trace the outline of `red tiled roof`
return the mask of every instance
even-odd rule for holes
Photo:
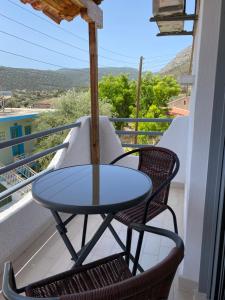
[[[179,108],[175,107],[174,107],[170,109],[169,113],[170,115],[181,116],[188,116],[190,112],[189,111],[189,110]]]

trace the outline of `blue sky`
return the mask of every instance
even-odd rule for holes
[[[51,64],[49,65],[4,53],[0,51],[0,65],[3,66],[28,68],[43,69],[57,69],[61,67],[70,68],[79,68],[88,67],[88,28],[86,22],[78,17],[72,22],[63,21],[59,26],[41,13],[32,9],[29,5],[24,5],[18,0],[5,0],[1,2],[0,17],[0,37],[1,41],[0,50],[25,56]],[[144,55],[144,69],[147,70],[157,71],[161,68],[181,50],[192,44],[192,36],[156,37],[158,29],[155,23],[150,23],[149,19],[152,15],[152,0],[104,0],[101,6],[104,13],[104,28],[99,31],[99,66],[128,67],[138,67],[139,57]],[[15,36],[64,54],[70,56],[70,58],[27,43],[24,41],[16,39]],[[188,12],[193,12],[193,0],[189,0],[187,8]],[[12,21],[13,20],[22,23],[39,31],[35,32],[19,24]],[[35,17],[34,14],[41,17],[42,19]],[[49,36],[45,36],[41,32]],[[14,36],[6,35],[10,34]]]

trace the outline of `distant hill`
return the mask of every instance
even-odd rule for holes
[[[163,75],[172,75],[176,77],[177,78],[181,75],[190,73],[189,72],[191,56],[191,46],[189,46],[177,54],[176,57],[163,68],[161,69],[159,73]]]
[[[61,69],[54,71],[30,69],[4,67],[0,67],[0,91],[4,91],[25,90],[30,91],[53,90],[66,90],[75,87],[89,87],[89,68],[79,69]],[[175,58],[160,70],[159,74],[166,75],[174,75],[176,78],[183,74],[187,74],[189,70],[191,55],[191,46],[186,48],[177,54]],[[124,73],[128,73],[131,79],[137,79],[138,74],[138,70],[134,68],[128,68],[122,67],[120,68],[110,67],[99,68],[99,80],[103,76],[111,74],[116,75]]]
[[[0,67],[0,90],[8,90],[12,91],[15,90],[36,90],[34,91],[43,90],[50,90],[59,89],[66,90],[75,87],[85,87],[89,86],[89,68],[79,69],[60,69],[55,71],[51,71],[30,69],[14,68],[4,67]],[[120,68],[109,67],[105,68],[99,68],[99,76],[100,80],[103,76],[111,74],[114,75],[118,75],[122,73],[128,73],[131,79],[136,79],[138,75],[138,71],[133,68]]]

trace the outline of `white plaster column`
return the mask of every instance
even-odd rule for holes
[[[187,155],[187,169],[186,178],[184,231],[185,229],[185,257],[181,277],[198,283],[199,276],[202,238],[204,209],[206,189],[206,185],[208,168],[209,148],[212,118],[217,56],[218,49],[220,12],[222,0],[201,0],[200,17],[196,39],[196,43],[193,72],[195,76],[195,82],[193,88],[191,100],[188,144]]]

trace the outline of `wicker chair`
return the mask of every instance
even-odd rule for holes
[[[124,251],[131,248],[132,233],[131,224],[135,223],[138,224],[145,224],[164,211],[168,209],[172,214],[174,226],[174,231],[178,234],[178,229],[176,216],[172,208],[167,204],[171,180],[176,176],[179,169],[179,160],[176,154],[170,150],[161,147],[153,146],[144,148],[136,149],[125,153],[113,160],[110,164],[115,164],[124,158],[132,154],[139,154],[139,161],[138,170],[139,170],[145,173],[151,178],[153,185],[153,190],[150,198],[146,202],[142,202],[138,205],[126,210],[120,212],[116,214],[115,219],[127,226],[127,240],[126,247],[111,224],[109,225],[109,229],[120,246]],[[87,226],[87,220],[88,216],[85,216],[84,222],[82,242],[82,246],[84,246]],[[143,233],[140,233],[137,251],[140,253],[143,239]],[[134,264],[133,274],[135,274],[137,266]],[[139,265],[138,266],[139,271],[143,272],[143,268]],[[134,261],[134,256],[130,255],[131,260]],[[107,216],[101,215],[104,219]]]
[[[138,170],[139,170],[145,173],[151,178],[153,186],[153,190],[150,199],[145,203],[143,202],[136,206],[126,210],[120,212],[116,215],[116,219],[124,224],[128,226],[133,223],[145,223],[150,221],[156,216],[162,212],[167,209],[172,213],[174,224],[174,229],[177,234],[178,232],[176,216],[174,212],[171,207],[167,204],[171,180],[175,177],[179,169],[179,160],[176,154],[170,150],[164,148],[152,146],[140,149],[136,149],[128,152],[120,156],[111,162],[112,165],[131,154],[139,153],[139,161]]]
[[[154,146],[144,148],[136,149],[123,154],[112,161],[111,164],[115,164],[124,158],[132,154],[139,154],[139,159],[138,170],[139,170],[145,173],[151,178],[153,186],[152,194],[148,200],[139,204],[129,209],[119,212],[115,217],[115,219],[127,226],[127,236],[126,249],[130,249],[131,245],[132,233],[131,224],[135,223],[138,224],[145,224],[167,209],[171,212],[173,219],[175,233],[178,233],[177,219],[174,211],[168,204],[168,199],[171,180],[176,176],[180,165],[177,155],[172,151],[165,148]],[[121,247],[125,250],[125,246],[112,226],[108,227]],[[139,238],[136,256],[140,255],[143,238],[143,233],[140,233]],[[136,266],[134,263],[133,274],[135,274],[138,266],[139,271],[144,272],[140,265]],[[135,258],[131,255],[132,262]]]
[[[5,266],[3,280],[3,294],[6,300],[35,300],[44,298],[50,300],[127,300],[152,300],[167,299],[169,294],[170,288],[177,269],[184,256],[184,248],[182,240],[174,233],[166,230],[144,225],[138,225],[133,228],[140,232],[147,231],[156,234],[168,237],[174,241],[176,245],[170,252],[166,258],[155,266],[148,270],[135,276],[132,275],[123,257],[124,253],[117,254],[100,260],[51,277],[29,285],[23,288],[17,289],[11,263],[6,263]],[[25,292],[26,296],[20,294]]]

